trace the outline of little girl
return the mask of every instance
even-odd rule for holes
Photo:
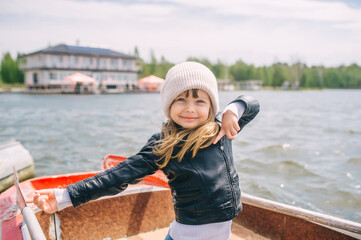
[[[219,107],[217,84],[216,79],[212,72],[202,64],[193,62],[185,62],[172,67],[167,74],[161,93],[163,110],[168,119],[160,132],[153,135],[139,153],[125,160],[116,166],[92,177],[68,186],[66,190],[54,189],[38,191],[33,200],[36,205],[44,211],[48,213],[59,211],[71,205],[76,207],[84,203],[106,195],[113,195],[125,190],[128,184],[136,183],[146,176],[152,174],[158,170],[162,170],[169,180],[169,184],[174,201],[174,209],[176,218],[172,223],[166,239],[183,240],[224,240],[230,237],[232,219],[242,211],[241,198],[238,175],[234,166],[231,143],[241,129],[256,116],[259,110],[259,103],[254,99],[247,96],[241,96],[236,99],[222,112],[222,122],[216,117]]]

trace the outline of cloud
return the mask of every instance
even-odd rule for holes
[[[125,5],[114,2],[109,2],[103,1],[99,2],[93,1],[80,1],[62,0],[58,1],[50,0],[34,0],[30,1],[18,0],[14,0],[10,1],[4,1],[0,3],[1,11],[1,15],[5,14],[26,15],[56,19],[87,20],[107,20],[121,16],[129,19],[133,16],[142,16],[144,17],[153,16],[157,17],[167,15],[170,11],[170,7],[165,5],[154,5],[150,6],[147,4],[142,3]]]
[[[342,2],[325,2],[305,0],[254,0],[250,1],[246,0],[227,0],[219,1],[213,0],[209,1],[175,0],[180,5],[186,5],[189,7],[197,7],[203,9],[210,9],[215,13],[227,17],[235,16],[252,17],[261,19],[282,20],[292,20],[311,21],[335,23],[346,23],[350,26],[361,29],[361,8],[352,8]]]
[[[293,59],[300,59],[310,64],[324,64],[328,65],[347,64],[354,62],[361,64],[361,46],[361,8],[352,8],[341,2],[336,2],[301,0],[256,0],[248,1],[244,0],[200,1],[187,0],[119,1],[75,1],[65,0],[61,1],[35,0],[29,1],[14,0],[0,2],[0,35],[8,37],[0,39],[0,51],[30,52],[45,47],[50,43],[55,44],[63,42],[73,45],[78,38],[81,44],[89,45],[91,43],[108,47],[126,53],[131,52],[135,45],[139,47],[142,56],[146,58],[152,48],[158,56],[162,55],[172,61],[183,61],[189,56],[206,57],[214,61],[218,59],[231,63],[238,59],[259,65],[270,64],[276,60],[289,62]]]
[[[216,0],[202,1],[185,0],[155,1],[137,1],[124,3],[120,2],[108,1],[78,1],[64,0],[60,1],[38,0],[27,1],[21,0],[13,0],[0,2],[1,15],[7,15],[12,14],[20,16],[28,15],[33,16],[62,19],[81,20],[108,20],[114,18],[135,19],[133,18],[163,19],[166,17],[179,16],[187,10],[196,8],[197,12],[191,11],[184,15],[192,16],[192,20],[205,16],[201,11],[211,12],[213,17],[250,17],[262,19],[285,20],[299,20],[338,23],[346,23],[350,26],[361,28],[361,8],[352,8],[341,2],[325,2],[305,0],[295,0],[291,1],[287,0],[224,0],[220,1]]]

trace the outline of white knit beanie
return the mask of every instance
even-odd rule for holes
[[[194,89],[200,89],[204,91],[209,95],[212,105],[214,114],[217,114],[219,107],[219,103],[218,90],[216,78],[212,72],[205,66],[199,63],[195,62],[185,62],[176,65],[169,70],[166,76],[165,81],[161,90],[161,94],[163,110],[166,116],[170,119],[170,112],[169,114],[170,107],[175,98],[183,92],[187,90]]]

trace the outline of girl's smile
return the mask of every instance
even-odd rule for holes
[[[210,99],[208,95],[205,91],[201,90],[190,90],[182,93],[175,99],[170,108],[170,115],[171,119],[179,125],[186,129],[192,129],[198,127],[206,122],[210,113],[211,104]]]

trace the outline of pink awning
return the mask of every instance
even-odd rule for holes
[[[88,76],[84,74],[80,73],[75,73],[71,75],[66,77],[63,79],[63,83],[69,83],[73,85],[76,85],[78,83],[82,83],[84,85],[95,85],[96,83],[95,79]]]

